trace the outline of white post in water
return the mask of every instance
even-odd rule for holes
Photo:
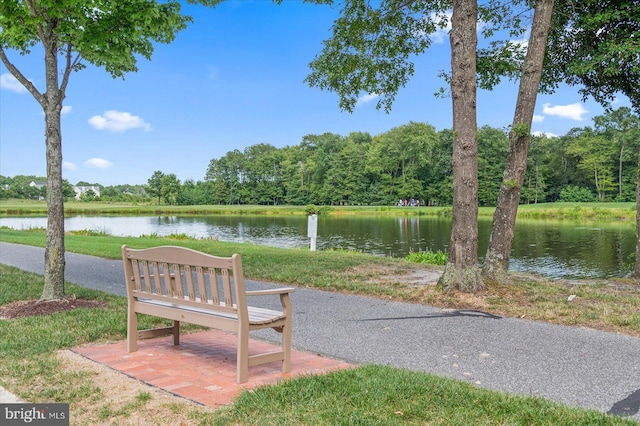
[[[310,249],[310,251],[316,251],[317,228],[317,215],[313,214],[314,215],[309,215],[308,220],[308,236],[311,240]]]

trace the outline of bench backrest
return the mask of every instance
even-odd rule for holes
[[[235,254],[230,257],[218,257],[187,248],[175,246],[162,246],[146,249],[132,249],[123,244],[122,252],[127,284],[127,293],[129,298],[151,299],[188,305],[196,307],[233,313],[247,318],[245,287],[240,254]]]

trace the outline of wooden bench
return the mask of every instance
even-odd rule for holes
[[[178,345],[180,321],[237,333],[237,383],[248,381],[248,367],[282,360],[282,372],[290,372],[292,308],[289,296],[295,288],[284,288],[253,291],[246,291],[240,254],[235,254],[231,257],[217,257],[190,249],[176,246],[166,246],[137,250],[122,245],[122,252],[128,299],[127,352],[137,351],[137,340],[164,335],[173,334],[173,345]],[[272,328],[283,334],[281,351],[248,356],[249,330]],[[279,295],[282,306],[282,311],[247,306],[247,296]],[[173,320],[173,326],[138,331],[138,314],[146,314]]]

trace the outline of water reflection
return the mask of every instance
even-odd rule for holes
[[[517,222],[512,253],[512,270],[539,273],[552,277],[581,278],[614,277],[624,276],[628,271],[635,252],[635,223],[624,221],[587,226],[579,223],[535,220]],[[76,216],[65,219],[65,230],[92,230],[118,236],[127,236],[184,234],[196,238],[209,238],[233,242],[244,242],[286,248],[303,248],[309,246],[306,217],[286,216],[194,216],[112,217]],[[429,217],[359,217],[319,216],[317,249],[343,249],[388,256],[404,256],[410,252],[430,249],[446,251],[449,243],[451,223],[450,219]],[[46,218],[11,218],[0,218],[0,225],[17,229],[46,228]],[[486,252],[491,226],[491,219],[481,219],[479,223],[479,252],[481,256]]]

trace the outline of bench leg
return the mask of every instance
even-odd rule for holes
[[[180,322],[178,321],[173,321],[173,327],[172,331],[173,337],[173,344],[175,345],[179,345],[180,335]]]
[[[280,297],[283,307],[283,311],[286,316],[285,324],[282,331],[282,338],[283,362],[282,369],[283,373],[289,373],[291,366],[291,345],[292,323],[292,305],[288,294],[281,294]]]
[[[249,355],[248,353],[249,335],[248,325],[241,325],[238,330],[237,364],[237,382],[238,384],[246,382],[248,379]]]
[[[289,373],[291,368],[291,317],[288,317],[287,322],[283,328],[282,335],[282,348],[284,357],[282,367],[282,373]]]
[[[137,317],[137,313],[129,309],[128,315],[127,326],[127,352],[133,352],[137,351],[138,325]]]

